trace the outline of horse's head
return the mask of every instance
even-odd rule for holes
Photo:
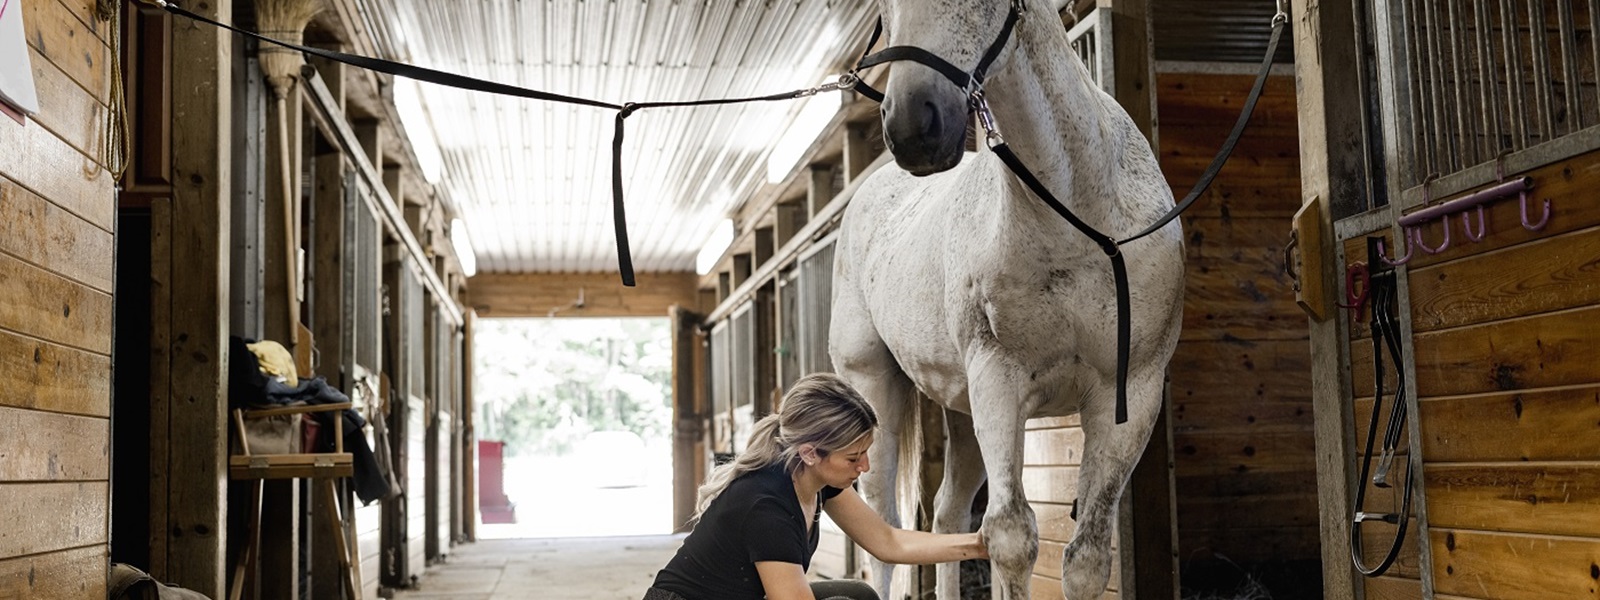
[[[899,61],[889,75],[881,110],[886,142],[898,165],[914,175],[925,175],[945,171],[957,165],[962,157],[969,120],[969,91],[952,82],[952,77],[916,59]],[[1059,5],[1063,0],[878,0],[890,47],[913,47],[931,53],[955,69],[970,75],[975,72],[986,55],[999,39],[1005,46],[996,50],[999,61],[1015,44],[1000,37],[1014,5]]]

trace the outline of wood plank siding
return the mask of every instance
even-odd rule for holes
[[[1512,175],[1533,177],[1532,202],[1550,199],[1557,208],[1542,232],[1522,228],[1515,196],[1485,205],[1489,235],[1477,243],[1459,239],[1440,254],[1415,253],[1406,272],[1420,438],[1413,445],[1410,430],[1401,439],[1401,449],[1420,450],[1422,471],[1417,474],[1418,494],[1425,502],[1413,505],[1413,516],[1426,514],[1426,530],[1413,524],[1396,565],[1386,576],[1364,582],[1368,598],[1501,598],[1600,598],[1594,566],[1600,557],[1600,443],[1600,327],[1600,210],[1586,192],[1600,179],[1600,151]],[[1363,450],[1372,407],[1373,351],[1365,316],[1348,327],[1356,452]],[[1386,552],[1394,526],[1367,524],[1366,555],[1371,562]],[[1344,241],[1345,263],[1368,262],[1367,237],[1393,238],[1388,229]],[[1397,511],[1393,492],[1368,488],[1367,511]],[[1431,244],[1442,236],[1435,222],[1424,229]],[[1389,366],[1384,387],[1392,393],[1397,379]]]
[[[1187,259],[1183,334],[1170,368],[1180,557],[1186,574],[1213,559],[1227,559],[1245,570],[1264,562],[1318,560],[1317,506],[1308,331],[1305,316],[1295,304],[1292,282],[1282,269],[1282,251],[1300,195],[1295,88],[1291,76],[1270,77],[1247,131],[1213,185],[1183,216]],[[1250,75],[1166,72],[1157,77],[1160,124],[1160,159],[1165,174],[1176,195],[1186,194],[1227,136],[1254,78]]]
[[[1481,243],[1459,242],[1444,252],[1413,259],[1409,275],[1421,448],[1434,592],[1469,598],[1600,598],[1600,473],[1600,344],[1600,203],[1593,202],[1591,190],[1600,182],[1600,151],[1522,173],[1534,179],[1532,202],[1553,199],[1554,212],[1543,232],[1521,228],[1516,197],[1489,205],[1490,234]]]
[[[114,276],[115,190],[99,145],[107,106],[110,50],[106,40],[107,23],[94,18],[93,3],[56,0],[33,0],[20,5],[28,45],[26,56],[35,80],[41,112],[23,123],[0,117],[0,331],[0,504],[11,518],[0,530],[0,598],[61,599],[106,596],[110,508],[110,386]]]

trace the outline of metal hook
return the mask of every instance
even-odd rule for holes
[[[1528,217],[1528,193],[1524,190],[1519,197],[1522,224],[1527,230],[1534,231],[1541,231],[1547,224],[1551,214],[1551,202],[1547,197],[1543,202],[1543,215],[1537,223],[1530,223]]]
[[[1289,0],[1277,0],[1276,5],[1277,11],[1271,21],[1271,25],[1275,26],[1281,23],[1285,23],[1289,20],[1288,10]]]
[[[994,116],[980,87],[969,97],[973,109],[986,133],[987,144],[991,149],[1005,142],[995,122]]]
[[[1478,231],[1474,234],[1471,224],[1471,219],[1468,213],[1462,212],[1461,217],[1464,233],[1467,238],[1474,242],[1480,242],[1485,236],[1487,232],[1486,218],[1484,210],[1482,205],[1477,205],[1476,210],[1478,225]]]
[[[1409,262],[1413,256],[1414,252],[1414,247],[1412,244],[1412,236],[1409,234],[1410,228],[1404,229],[1405,235],[1406,254],[1394,260],[1389,259],[1385,247],[1385,241],[1382,237],[1376,241],[1376,247],[1378,254],[1378,258],[1390,266],[1398,266],[1403,265]]]
[[[1440,220],[1444,230],[1444,238],[1441,244],[1435,248],[1431,248],[1425,244],[1421,226],[1408,229],[1408,234],[1414,238],[1414,244],[1428,254],[1437,254],[1444,251],[1450,246],[1451,240],[1451,233],[1450,223],[1448,217]]]

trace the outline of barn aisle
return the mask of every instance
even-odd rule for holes
[[[417,590],[398,592],[397,600],[635,600],[642,597],[658,569],[666,563],[681,543],[683,535],[662,536],[491,540],[455,546],[446,562],[432,566],[421,579]]]

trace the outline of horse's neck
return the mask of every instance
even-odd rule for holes
[[[1105,228],[1111,211],[1116,167],[1121,163],[1126,133],[1103,108],[1099,91],[1072,53],[1064,31],[1052,19],[1036,17],[1019,22],[1012,56],[988,79],[986,94],[1004,140],[1030,170],[1074,213],[1097,227]]]

